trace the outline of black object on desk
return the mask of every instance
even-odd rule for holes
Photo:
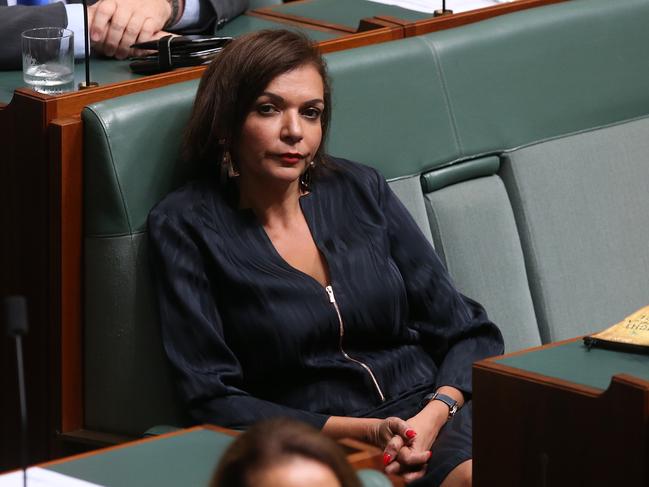
[[[158,73],[181,67],[195,66],[208,63],[215,57],[232,38],[228,37],[196,36],[173,36],[169,35],[155,41],[132,44],[132,48],[157,51],[155,54],[134,58],[129,65],[132,71],[142,74],[151,74]]]
[[[28,461],[27,438],[27,415],[24,370],[22,342],[21,337],[27,334],[28,329],[27,304],[25,296],[9,296],[4,299],[4,313],[8,335],[14,337],[16,344],[16,353],[21,414],[21,459],[23,474],[23,486],[27,485],[26,472]]]

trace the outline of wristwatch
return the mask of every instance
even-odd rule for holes
[[[458,409],[458,402],[449,396],[435,392],[425,396],[422,402],[424,406],[432,401],[437,400],[442,402],[448,406],[449,410],[448,420],[452,419],[456,413]]]

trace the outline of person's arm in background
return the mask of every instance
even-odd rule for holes
[[[168,34],[167,30],[188,33],[211,32],[214,24],[220,25],[242,13],[247,7],[247,0],[157,0],[101,0],[89,8],[93,14],[90,32],[93,48],[105,55],[123,59],[132,54],[130,47],[134,43],[158,39]],[[177,11],[173,6],[177,4]]]
[[[43,27],[66,27],[68,22],[65,6],[60,2],[48,5],[38,6],[29,6],[17,5],[0,7],[0,69],[7,70],[17,70],[22,69],[21,46],[21,33],[27,29]]]
[[[168,25],[172,25],[180,19],[184,10],[184,0],[178,2],[179,7],[176,18],[172,18],[174,13],[171,2],[167,0],[101,0],[89,7],[89,15],[92,11],[92,21],[90,25],[90,37],[93,49],[110,57],[114,56],[118,59],[124,59],[131,54],[131,45],[137,42],[143,42],[159,38],[167,34],[163,29]]]

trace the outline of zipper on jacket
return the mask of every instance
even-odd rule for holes
[[[368,373],[381,400],[383,403],[385,401],[385,397],[371,368],[366,364],[349,356],[343,347],[344,329],[344,323],[337,303],[335,299],[333,289],[331,285],[327,285],[325,289],[329,297],[329,301],[333,306],[337,315],[339,323],[339,350],[346,359],[359,365]]]

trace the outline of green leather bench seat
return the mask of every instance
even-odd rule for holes
[[[459,289],[482,303],[504,334],[508,351],[602,328],[647,303],[649,259],[647,248],[649,196],[642,186],[649,178],[649,123],[641,117],[649,115],[649,65],[645,55],[649,40],[649,4],[644,0],[575,0],[499,17],[470,26],[327,55],[335,95],[328,152],[379,168],[438,251]],[[177,163],[179,144],[197,85],[195,81],[94,104],[84,110],[85,190],[85,427],[118,433],[138,434],[157,423],[182,424],[182,406],[177,404],[163,353],[150,288],[144,228],[148,211],[159,199],[192,176],[194,168]]]
[[[490,175],[457,183],[426,194],[430,223],[438,253],[446,265],[456,284],[462,292],[483,304],[492,320],[499,325],[505,341],[505,352],[512,351],[542,344],[528,282],[524,258],[513,212],[503,182],[495,172]]]
[[[416,11],[392,5],[383,4],[364,0],[306,0],[306,1],[291,3],[270,7],[271,10],[304,18],[336,24],[356,29],[361,19],[382,15],[395,17],[400,19],[413,21],[431,17],[431,14]]]

